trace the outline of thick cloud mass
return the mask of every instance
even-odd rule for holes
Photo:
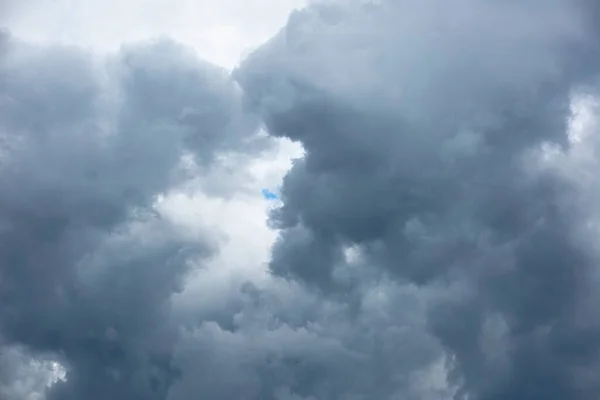
[[[248,57],[232,77],[169,40],[129,46],[113,57],[99,60],[77,48],[32,46],[0,31],[0,398],[61,400],[178,400],[201,399],[321,400],[403,399],[514,400],[592,400],[600,397],[600,321],[597,317],[600,254],[595,239],[598,235],[597,123],[573,133],[573,96],[596,96],[599,7],[587,0],[511,1],[489,0],[444,0],[367,1],[321,0],[292,15],[283,31]],[[193,173],[219,167],[221,154],[234,152],[256,157],[269,141],[254,135],[262,122],[270,135],[300,141],[306,153],[286,175],[281,192],[282,206],[273,212],[270,223],[280,231],[265,275],[259,268],[239,277],[204,267],[217,250],[212,232],[184,229],[157,208],[159,198],[184,186]],[[64,365],[66,378],[49,385],[52,360]]]
[[[188,237],[151,209],[156,197],[184,178],[181,157],[191,153],[199,163],[210,163],[216,152],[236,150],[253,134],[257,122],[240,111],[240,93],[224,71],[197,60],[188,50],[166,40],[125,49],[105,66],[76,48],[36,48],[9,37],[4,44],[0,72],[0,136],[2,140],[0,170],[0,334],[6,343],[19,343],[41,353],[55,353],[68,367],[67,381],[53,386],[48,399],[162,399],[180,372],[170,363],[176,325],[170,324],[167,300],[179,289],[190,263],[212,253],[211,238]]]
[[[374,268],[390,278],[438,289],[442,300],[429,303],[428,328],[448,352],[451,377],[458,386],[457,399],[594,399],[600,394],[596,373],[600,334],[597,318],[588,313],[596,266],[593,251],[575,239],[581,215],[573,209],[573,189],[563,180],[537,167],[534,154],[545,142],[568,148],[567,129],[571,91],[591,81],[599,62],[590,56],[597,45],[596,27],[589,25],[586,4],[561,0],[544,3],[485,1],[409,1],[359,5],[328,1],[293,15],[285,30],[249,58],[237,73],[251,105],[261,112],[271,134],[302,142],[307,156],[297,163],[285,179],[282,195],[285,205],[272,216],[275,224],[284,230],[274,249],[271,268],[276,275],[300,280],[325,292],[354,290],[364,284],[363,271]],[[357,247],[365,260],[354,278],[339,274],[344,267],[343,249],[349,246]]]

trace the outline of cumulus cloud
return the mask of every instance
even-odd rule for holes
[[[263,399],[267,400],[390,399],[596,399],[600,391],[597,356],[600,333],[595,311],[598,284],[597,205],[596,75],[597,16],[594,2],[565,0],[511,2],[490,0],[365,1],[320,0],[292,15],[281,33],[247,57],[233,75],[198,59],[192,50],[167,39],[127,46],[107,58],[74,47],[34,45],[3,33],[0,52],[0,395],[8,399]],[[272,140],[256,132],[263,126],[269,135],[301,143],[304,151],[287,172],[269,223],[278,233],[264,231],[259,213],[269,208],[260,193],[264,165],[253,161],[266,151],[272,158]],[[276,234],[278,239],[269,255],[264,247]],[[67,373],[60,380],[55,370],[58,362]]]
[[[591,377],[597,369],[598,322],[590,310],[591,277],[595,275],[596,254],[577,238],[581,215],[572,202],[576,192],[569,182],[538,166],[535,150],[551,142],[559,152],[568,150],[569,101],[574,89],[591,84],[598,62],[590,57],[597,45],[596,27],[588,22],[591,11],[583,2],[559,1],[546,2],[543,9],[535,2],[460,1],[348,2],[323,1],[292,16],[285,30],[248,58],[237,74],[247,95],[247,102],[262,114],[270,133],[301,142],[307,154],[285,178],[282,194],[284,206],[273,214],[273,221],[282,231],[269,266],[276,275],[299,280],[327,294],[362,290],[373,269],[385,277],[426,288],[436,287],[438,299],[428,303],[427,332],[437,338],[447,353],[451,381],[458,385],[457,399],[535,399],[596,398],[599,382]],[[356,248],[363,259],[352,277],[344,257],[347,247]],[[392,396],[392,382],[385,382],[390,388],[381,398]],[[392,368],[412,362],[400,359]]]
[[[216,162],[215,155],[221,152],[258,152],[265,146],[253,139],[258,121],[241,110],[240,93],[225,71],[197,59],[193,52],[166,39],[130,47],[107,61],[99,61],[79,49],[64,47],[36,47],[8,37],[5,45],[0,72],[2,156],[0,170],[0,292],[1,336],[6,343],[22,344],[34,352],[53,354],[65,361],[68,370],[66,381],[54,385],[48,394],[48,399],[113,398],[163,398],[180,373],[170,361],[177,326],[169,322],[169,297],[181,289],[186,272],[214,252],[214,241],[208,233],[192,235],[178,229],[154,208],[157,197],[183,181],[188,173],[182,160],[186,156],[205,169]]]
[[[38,354],[34,357],[25,350],[19,346],[3,346],[0,353],[0,396],[4,399],[14,399],[37,400],[44,399],[44,393],[47,388],[59,380],[64,378],[64,371],[61,366],[51,359],[42,355]]]

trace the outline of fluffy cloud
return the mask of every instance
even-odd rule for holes
[[[568,181],[540,167],[534,155],[542,145],[553,144],[568,152],[569,101],[574,89],[590,84],[599,64],[589,56],[598,47],[595,26],[587,23],[590,11],[583,2],[549,1],[542,10],[536,2],[418,1],[366,3],[323,2],[293,15],[284,31],[248,58],[237,74],[252,106],[261,113],[271,134],[302,142],[307,156],[286,176],[282,192],[284,206],[272,216],[282,233],[273,253],[271,268],[276,275],[296,279],[327,293],[360,291],[374,269],[389,278],[437,290],[438,299],[428,303],[427,329],[444,346],[458,398],[490,399],[531,399],[596,398],[599,382],[589,377],[596,371],[599,325],[590,310],[589,292],[594,290],[596,252],[577,240],[581,214],[573,209],[575,192]],[[343,251],[349,247],[357,248],[364,261],[354,275],[348,273]],[[398,368],[411,360],[399,360],[391,368]],[[391,396],[391,389],[377,398]]]
[[[67,380],[52,387],[49,399],[109,398],[163,398],[179,371],[169,363],[177,326],[170,323],[168,299],[181,288],[187,271],[214,252],[214,243],[210,236],[182,231],[154,210],[157,197],[183,181],[189,173],[181,159],[186,157],[205,169],[216,162],[218,152],[259,152],[264,146],[254,138],[258,121],[241,110],[240,93],[225,71],[198,60],[190,50],[166,40],[127,48],[107,62],[95,61],[92,56],[74,48],[34,47],[8,37],[2,57],[0,89],[3,111],[0,118],[3,149],[0,176],[0,256],[1,334],[6,343],[20,343],[35,352],[55,354],[66,362]]]
[[[368,2],[321,0],[292,15],[283,31],[247,58],[233,76],[199,59],[188,49],[168,40],[128,46],[107,59],[72,47],[32,46],[6,34],[2,38],[0,73],[0,291],[0,394],[6,398],[187,400],[192,398],[289,400],[368,399],[596,399],[599,393],[597,355],[600,333],[595,311],[598,284],[597,205],[598,182],[590,172],[597,168],[593,79],[598,70],[595,2],[550,0],[541,8],[537,2],[411,0]],[[270,255],[266,247],[275,234],[261,226],[260,180],[266,176],[260,154],[272,156],[272,140],[256,134],[262,124],[271,136],[299,142],[305,151],[286,174],[281,192],[283,205],[272,210],[270,224],[279,231]],[[586,91],[590,100],[577,110],[589,110],[589,120],[579,127],[572,123],[574,94]],[[48,378],[54,361],[66,368],[64,379]]]

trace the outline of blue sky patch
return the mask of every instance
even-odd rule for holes
[[[268,200],[274,200],[278,199],[278,196],[274,193],[267,189],[262,189],[261,192],[264,198]]]

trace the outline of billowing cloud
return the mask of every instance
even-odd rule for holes
[[[540,147],[550,144],[568,152],[567,126],[572,91],[591,83],[599,63],[593,56],[598,38],[584,3],[558,0],[545,3],[484,1],[322,2],[292,16],[285,30],[248,58],[237,74],[252,106],[261,113],[271,134],[302,142],[307,156],[286,176],[282,192],[283,207],[273,214],[273,222],[283,229],[270,265],[275,274],[307,283],[327,294],[361,290],[373,269],[391,279],[437,290],[438,299],[428,303],[428,331],[446,348],[452,381],[459,385],[458,399],[592,399],[598,396],[597,363],[600,327],[590,308],[589,292],[595,290],[596,253],[578,240],[581,215],[572,202],[576,195],[571,183],[539,166]],[[359,269],[349,276],[344,253],[351,246],[364,258]],[[391,369],[412,361],[399,359]],[[375,397],[388,399],[392,390]]]
[[[233,75],[198,59],[192,51],[167,39],[127,46],[109,58],[67,46],[32,45],[6,34],[1,37],[0,90],[0,396],[9,399],[133,399],[156,400],[222,399],[306,400],[411,399],[597,399],[600,389],[598,378],[599,320],[595,316],[598,284],[597,207],[595,93],[597,32],[595,2],[564,0],[510,2],[491,0],[364,1],[320,0],[292,15],[281,33],[250,55]],[[301,143],[304,151],[286,175],[269,223],[279,235],[265,265],[260,265],[272,236],[261,224],[259,213],[268,208],[259,190],[276,182],[249,183],[262,167],[252,163],[266,149],[273,152],[272,140],[256,134],[263,125],[269,135]]]
[[[74,48],[36,47],[8,37],[0,69],[0,89],[3,112],[0,117],[2,148],[0,172],[0,331],[4,342],[22,344],[34,352],[54,354],[68,367],[67,380],[52,386],[48,399],[115,398],[162,399],[180,372],[170,363],[176,325],[170,323],[168,299],[182,287],[187,270],[214,252],[213,239],[207,235],[190,235],[178,229],[153,209],[157,197],[184,180],[188,173],[182,160],[186,157],[207,168],[219,152],[258,151],[264,147],[253,139],[258,121],[241,110],[240,93],[225,71],[198,60],[192,51],[166,40],[126,48],[106,63]]]

